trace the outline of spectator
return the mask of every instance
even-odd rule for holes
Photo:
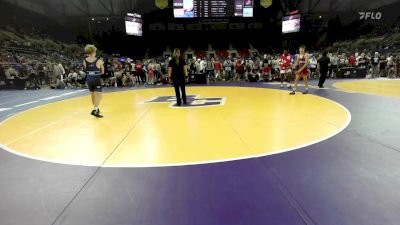
[[[353,54],[348,58],[348,62],[351,67],[355,67],[356,65],[356,59],[354,55]]]
[[[52,79],[61,79],[59,80],[63,81],[65,73],[65,70],[61,63],[62,62],[58,62],[54,67],[54,76],[56,76]]]
[[[333,78],[337,76],[336,75],[338,67],[339,60],[337,55],[338,54],[335,53],[331,54],[330,59],[330,63],[331,63],[329,72],[329,76]]]
[[[224,65],[222,66],[224,66],[225,76],[225,80],[227,81],[232,79],[232,68],[233,62],[232,62],[230,57],[224,61]]]
[[[314,53],[310,60],[310,76],[316,78],[316,71],[318,62],[315,55]]]
[[[6,70],[5,75],[7,79],[19,79],[20,77],[19,78],[19,73],[12,67],[10,67]]]

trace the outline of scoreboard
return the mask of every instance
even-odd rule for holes
[[[202,18],[231,17],[253,17],[254,0],[173,0],[174,16],[176,18],[196,18],[198,17]]]
[[[127,15],[125,18],[125,24],[126,34],[128,35],[141,36],[143,35],[142,26],[143,22],[141,16],[142,15],[137,14],[127,13]]]

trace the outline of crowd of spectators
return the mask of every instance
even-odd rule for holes
[[[2,47],[0,53],[0,84],[9,87],[16,87],[16,82],[21,84],[16,88],[37,89],[47,86],[53,88],[85,88],[85,73],[82,65],[83,59],[82,47],[74,45],[69,46],[52,41],[38,41],[31,37],[25,38],[14,36],[12,32],[0,33],[0,43]],[[202,55],[185,59],[188,65],[190,77],[188,82],[197,82],[196,76],[204,77],[203,82],[220,82],[239,81],[256,82],[260,81],[267,82],[274,80],[279,80],[280,59],[281,53],[248,55],[242,56],[238,50],[238,54],[224,57],[207,58]],[[309,68],[311,72],[311,78],[318,78],[318,61],[323,51],[329,51],[328,55],[330,60],[328,77],[336,78],[343,77],[342,70],[355,69],[363,69],[370,78],[383,77],[394,78],[400,75],[400,54],[396,48],[388,48],[377,50],[368,49],[351,51],[336,48],[327,50],[308,52],[310,59]],[[168,56],[141,60],[134,60],[116,55],[102,55],[105,65],[105,73],[103,77],[103,85],[107,87],[126,87],[143,84],[160,85],[169,83],[167,73],[169,60]],[[296,52],[291,52],[292,68],[296,67]],[[44,43],[52,43],[48,47]],[[40,51],[36,45],[41,45]]]

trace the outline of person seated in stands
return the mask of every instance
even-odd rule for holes
[[[78,86],[78,73],[74,70],[70,70],[70,71],[64,80],[64,82],[68,87],[73,88],[77,88]]]
[[[25,88],[26,88],[26,79],[16,70],[12,67],[9,67],[5,72],[6,79],[5,81],[5,85],[9,87],[14,87],[21,90]]]
[[[271,70],[270,65],[269,67],[268,63],[264,63],[262,71],[262,75],[261,76],[264,81],[272,81]]]
[[[252,69],[248,72],[247,78],[249,82],[257,82],[259,79],[259,74],[257,70],[257,69],[254,68]]]
[[[9,67],[5,72],[5,75],[7,79],[18,79],[20,78],[19,74],[13,67]]]
[[[134,78],[130,71],[131,70],[124,70],[123,74],[122,81],[124,87],[127,87],[131,85],[134,85]]]
[[[27,81],[25,85],[25,88],[28,89],[40,89],[39,81],[37,72],[36,71],[33,67],[33,64],[28,64],[26,68],[27,77]]]
[[[71,70],[67,69],[66,72],[66,74],[64,78],[63,77],[63,82],[64,82],[67,88],[74,88],[75,86],[74,87],[73,72]]]
[[[65,89],[67,87],[65,83],[61,79],[57,79],[55,83],[50,85],[51,89]]]

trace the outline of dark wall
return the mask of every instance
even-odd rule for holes
[[[38,13],[33,12],[23,8],[7,2],[0,0],[0,26],[4,27],[7,26],[11,26],[20,30],[26,33],[36,33],[55,38],[59,40],[67,41],[71,41],[75,40],[75,33],[66,27],[61,24],[57,23],[54,19],[50,18]]]
[[[211,44],[216,49],[227,49],[230,43],[238,49],[246,48],[251,44],[256,48],[266,52],[280,51],[284,48],[296,50],[300,44],[305,44],[309,49],[328,46],[336,41],[346,39],[355,39],[361,35],[369,34],[373,32],[384,33],[388,28],[384,26],[398,20],[400,15],[397,11],[400,7],[400,2],[374,10],[383,12],[383,19],[379,21],[359,21],[358,12],[343,12],[337,15],[317,14],[302,14],[302,32],[283,35],[281,29],[279,13],[281,9],[280,1],[275,0],[272,6],[266,9],[259,5],[259,1],[255,1],[254,18],[225,18],[229,24],[217,24],[218,28],[203,24],[204,20],[198,19],[174,19],[172,8],[154,10],[144,15],[143,37],[126,36],[123,17],[97,18],[93,21],[89,18],[81,17],[60,18],[64,21],[62,24],[53,19],[0,0],[0,26],[11,25],[29,32],[35,32],[50,36],[60,40],[73,41],[84,44],[91,43],[97,44],[102,51],[109,53],[119,53],[123,55],[141,57],[147,52],[151,55],[158,55],[168,46],[182,48],[190,46],[194,49],[207,49],[207,44]],[[236,25],[240,26],[244,25],[243,29],[237,29]]]

